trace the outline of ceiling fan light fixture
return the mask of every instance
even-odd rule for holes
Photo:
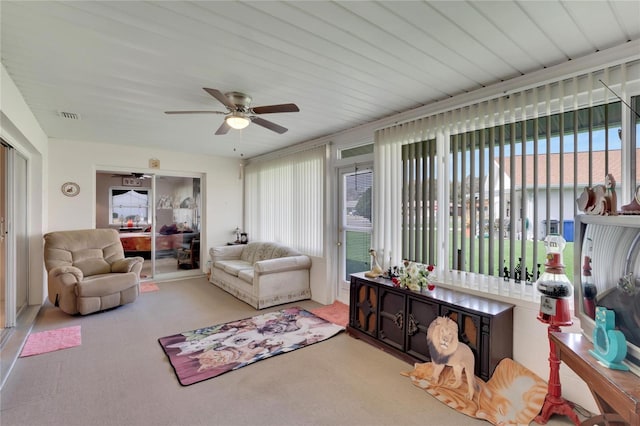
[[[250,123],[250,119],[244,114],[240,112],[233,112],[232,114],[226,117],[225,121],[230,127],[234,129],[239,130],[246,128]]]

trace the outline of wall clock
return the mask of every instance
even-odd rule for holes
[[[78,184],[74,182],[66,182],[61,186],[61,190],[64,195],[71,197],[78,195],[80,191],[80,188]]]

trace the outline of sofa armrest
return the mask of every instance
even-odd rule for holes
[[[230,245],[226,246],[211,247],[210,251],[210,255],[213,262],[221,260],[235,260],[240,259],[244,246],[240,245]]]
[[[270,259],[259,261],[254,264],[254,270],[256,274],[264,274],[287,271],[305,269],[311,269],[311,259],[305,255],[298,255],[296,256],[289,256],[280,258]]]
[[[137,256],[135,257],[130,257],[117,260],[111,264],[111,272],[118,273],[125,273],[134,271],[135,266],[144,262],[144,258]]]
[[[72,284],[76,284],[84,279],[84,275],[82,271],[78,268],[73,266],[61,266],[53,268],[49,272],[49,277],[53,278],[62,283],[66,285]],[[66,274],[71,275],[67,277],[62,277]]]

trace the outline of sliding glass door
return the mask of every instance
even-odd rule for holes
[[[201,208],[200,177],[167,175],[143,173],[99,172],[96,176],[97,185],[96,190],[97,207],[96,228],[117,228],[126,256],[142,256],[145,260],[141,276],[142,280],[163,279],[200,274],[200,250]]]
[[[183,276],[188,270],[199,274],[200,268],[201,197],[200,187],[201,179],[197,177],[167,176],[156,176],[155,183],[155,251],[155,272],[159,275],[172,275],[179,271]]]
[[[1,299],[0,322],[4,337],[4,329],[15,326],[19,314],[28,305],[28,286],[29,276],[28,272],[29,250],[27,231],[27,159],[21,155],[15,150],[0,140],[0,295]]]

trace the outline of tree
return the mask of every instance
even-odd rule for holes
[[[370,186],[366,191],[361,194],[355,207],[355,213],[360,216],[364,217],[371,220],[371,213],[372,209],[371,205],[372,193],[372,189]]]

